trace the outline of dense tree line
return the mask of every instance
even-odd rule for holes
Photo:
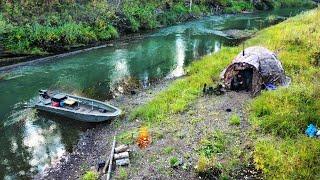
[[[205,14],[211,14],[216,12],[235,13],[243,11],[251,11],[255,9],[262,10],[277,8],[283,6],[300,6],[311,5],[311,1],[307,0],[242,0],[238,1],[234,0],[0,0],[0,40],[4,49],[12,53],[21,54],[35,54],[54,53],[67,50],[71,48],[85,45],[100,41],[105,41],[119,36],[119,34],[133,32],[165,26],[199,17]]]

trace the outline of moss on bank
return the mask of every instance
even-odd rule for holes
[[[304,136],[304,130],[309,123],[313,123],[320,126],[320,98],[319,94],[320,80],[320,62],[320,22],[318,18],[320,15],[320,9],[318,9],[301,14],[282,23],[259,32],[256,37],[247,41],[247,46],[259,45],[264,46],[276,52],[284,65],[286,72],[293,80],[292,85],[287,88],[280,88],[275,91],[264,92],[258,97],[254,99],[250,106],[250,118],[254,126],[261,130],[257,135],[254,152],[254,159],[257,168],[262,170],[267,178],[271,179],[276,178],[314,179],[320,177],[319,170],[320,165],[319,156],[320,148],[318,139],[311,139]],[[219,74],[241,49],[241,47],[224,47],[221,51],[213,55],[207,56],[198,61],[194,62],[187,70],[188,76],[176,81],[165,91],[161,92],[151,101],[145,105],[137,109],[131,114],[131,118],[142,118],[146,124],[151,124],[164,122],[172,114],[184,111],[192,101],[199,97],[202,85],[211,81],[217,82]]]

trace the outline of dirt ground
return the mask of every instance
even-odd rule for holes
[[[250,126],[246,117],[246,104],[251,98],[248,93],[244,93],[228,92],[224,95],[220,96],[209,95],[201,97],[191,104],[187,110],[181,113],[173,115],[167,120],[148,128],[152,138],[152,143],[147,149],[141,149],[136,145],[135,140],[138,130],[142,123],[140,120],[129,121],[128,116],[132,109],[149,101],[158,92],[166,88],[170,81],[164,81],[134,95],[128,95],[116,98],[111,100],[111,104],[121,107],[125,113],[121,118],[115,120],[109,124],[98,124],[95,128],[87,130],[81,138],[75,148],[73,153],[67,154],[57,163],[34,178],[39,179],[79,179],[86,171],[97,167],[98,160],[106,159],[110,153],[112,140],[116,134],[118,145],[122,143],[129,144],[131,150],[130,157],[131,164],[127,167],[115,168],[112,178],[120,179],[205,179],[197,174],[195,170],[197,165],[202,141],[212,134],[217,133],[221,134],[224,140],[224,146],[223,151],[215,154],[218,163],[222,168],[217,176],[222,174],[235,179],[261,179],[261,174],[255,170],[251,162],[251,143],[249,134]],[[230,117],[235,114],[240,117],[240,125],[230,125]],[[177,159],[178,163],[173,167],[171,163],[172,159]],[[106,175],[102,175],[99,179],[105,179]],[[231,112],[226,111],[230,108]]]

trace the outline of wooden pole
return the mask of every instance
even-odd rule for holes
[[[110,157],[108,157],[105,165],[102,171],[103,174],[105,174],[107,170],[108,165],[109,167]]]
[[[116,136],[114,136],[112,147],[110,156],[109,160],[110,158],[109,163],[109,167],[107,176],[107,180],[110,180],[111,177],[112,165],[114,153],[114,150],[116,142]]]

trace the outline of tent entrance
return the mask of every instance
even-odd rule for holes
[[[251,91],[252,89],[253,70],[252,68],[247,68],[247,69],[236,71],[235,75],[232,77],[231,84],[231,90],[238,91],[246,90],[247,91]]]

